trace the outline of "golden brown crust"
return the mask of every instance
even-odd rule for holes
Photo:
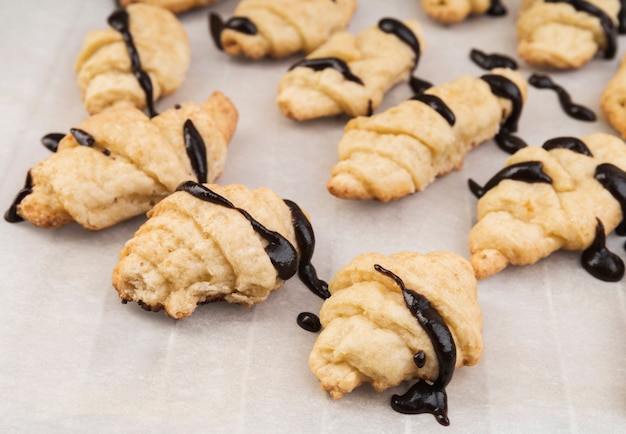
[[[373,253],[359,255],[339,271],[329,284],[331,297],[325,301],[320,312],[320,319],[324,328],[318,337],[309,359],[309,365],[320,381],[322,389],[330,392],[333,398],[338,399],[363,383],[370,383],[378,392],[393,387],[404,381],[417,378],[433,381],[438,377],[439,365],[430,338],[406,306],[400,288],[393,280],[374,269],[375,263],[399,276],[406,287],[425,297],[444,319],[453,336],[457,352],[456,367],[476,364],[481,357],[483,346],[481,333],[482,317],[477,300],[477,288],[471,265],[463,258],[450,252],[434,252],[426,254],[400,252],[389,256]],[[419,351],[424,351],[427,360],[423,368],[417,368],[412,356]]]
[[[226,151],[237,121],[237,112],[230,100],[217,91],[200,106],[189,102],[166,111],[151,119],[137,109],[128,105],[111,108],[89,118],[76,127],[95,138],[94,146],[81,146],[71,133],[61,140],[58,151],[31,169],[33,188],[17,207],[18,214],[35,225],[46,228],[56,228],[75,221],[87,229],[99,230],[145,212],[184,181],[196,178],[185,148],[182,125],[190,119],[203,139],[206,149],[209,180],[214,180],[221,174],[226,157]]]
[[[422,7],[428,16],[444,24],[453,24],[464,20],[469,16],[483,14],[488,10],[491,4],[491,0],[421,0]]]
[[[125,7],[135,3],[142,3],[161,7],[177,14],[191,9],[210,5],[216,3],[221,0],[120,0],[120,5]]]

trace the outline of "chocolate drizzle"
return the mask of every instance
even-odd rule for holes
[[[288,70],[291,70],[297,67],[307,67],[317,71],[323,70],[329,68],[335,69],[343,75],[346,80],[354,82],[363,86],[363,81],[357,76],[353,74],[345,61],[335,57],[326,57],[322,58],[304,59],[293,64]]]
[[[95,142],[95,138],[88,133],[83,130],[76,128],[70,128],[70,132],[75,139],[81,146],[92,147]]]
[[[421,93],[412,97],[411,99],[419,101],[427,105],[440,114],[447,122],[451,126],[455,125],[456,118],[454,114],[450,108],[438,97],[434,95]]]
[[[624,0],[620,0],[620,8],[617,19],[618,21],[618,27],[617,29],[619,34],[626,34],[626,5]]]
[[[584,250],[581,256],[581,264],[585,270],[595,277],[601,280],[611,282],[616,282],[622,279],[624,275],[625,269],[623,261],[614,253],[609,250],[606,246],[606,236],[604,226],[600,219],[596,218],[597,222],[595,237],[593,242],[588,248]]]
[[[55,154],[57,152],[60,141],[66,136],[62,133],[51,133],[44,135],[41,139],[42,145]]]
[[[501,0],[491,0],[489,9],[486,12],[487,15],[492,16],[498,17],[503,16],[507,14],[507,10],[504,6],[500,1]]]
[[[566,113],[571,117],[583,121],[596,121],[596,116],[594,112],[588,108],[578,104],[573,103],[570,95],[564,88],[559,85],[555,84],[549,76],[535,73],[529,77],[528,82],[534,87],[542,89],[551,89],[556,92],[561,106]]]
[[[422,79],[412,76],[411,76],[409,80],[409,84],[412,90],[415,95],[418,95],[422,93],[433,86],[433,84],[432,83]]]
[[[413,68],[415,69],[419,61],[421,54],[421,50],[419,42],[417,38],[410,28],[400,21],[392,18],[383,18],[378,22],[378,26],[381,31],[392,34],[399,38],[403,42],[407,44],[412,49],[415,54],[415,56]]]
[[[576,11],[583,12],[598,18],[601,27],[606,39],[606,46],[604,52],[604,59],[611,59],[615,56],[617,49],[616,29],[610,17],[603,10],[588,2],[583,0],[543,0],[547,3],[566,3],[572,6]]]
[[[499,54],[487,54],[477,49],[472,49],[470,52],[470,59],[476,64],[483,69],[488,70],[496,68],[508,68],[514,70],[518,68],[517,62],[513,59],[507,56]]]
[[[187,119],[183,126],[183,134],[186,151],[195,174],[199,183],[206,183],[208,179],[208,172],[206,151],[206,147],[202,137],[196,128],[191,119]]]
[[[248,35],[255,35],[258,31],[256,25],[251,20],[246,17],[239,17],[235,16],[224,22],[218,14],[214,13],[209,13],[209,29],[215,45],[219,50],[223,50],[223,46],[221,42],[221,34],[226,28]]]
[[[318,316],[312,313],[308,312],[301,312],[297,317],[297,322],[300,327],[310,332],[316,333],[321,330],[321,324]]]
[[[27,174],[24,185],[19,191],[16,196],[14,200],[4,215],[5,221],[12,223],[16,223],[20,222],[24,220],[17,212],[17,207],[26,196],[32,193],[32,188],[33,186],[32,181],[32,177],[30,171]]]
[[[108,18],[109,25],[120,33],[124,41],[130,58],[132,70],[137,80],[145,95],[147,110],[151,118],[159,114],[154,110],[153,88],[150,76],[142,68],[139,53],[134,43],[129,24],[129,16],[126,9],[118,9],[111,14]]]
[[[626,236],[626,173],[618,167],[609,163],[604,163],[597,166],[595,172],[594,177],[604,188],[608,190],[615,199],[620,205],[622,212],[622,220],[615,230],[616,234],[622,236]]]
[[[438,312],[430,303],[427,298],[410,289],[406,288],[401,278],[392,272],[377,264],[373,266],[375,270],[393,279],[400,288],[407,307],[430,338],[438,363],[438,378],[432,383],[420,379],[403,395],[393,395],[391,399],[391,405],[394,410],[407,414],[415,414],[428,413],[433,414],[438,422],[442,425],[449,426],[449,420],[447,414],[447,397],[445,388],[452,379],[456,363],[456,348],[454,340],[450,331],[444,320]],[[417,365],[422,356],[419,351],[414,358]]]
[[[485,185],[484,187],[480,187],[476,182],[471,179],[467,180],[471,191],[477,198],[481,198],[485,194],[491,189],[495,187],[502,181],[507,179],[531,183],[551,183],[552,179],[548,175],[543,172],[543,163],[539,161],[525,161],[505,167],[494,175]]]
[[[586,156],[593,157],[591,152],[584,142],[577,138],[573,137],[558,137],[546,141],[543,145],[542,148],[548,151],[554,149],[560,148],[569,150]]]

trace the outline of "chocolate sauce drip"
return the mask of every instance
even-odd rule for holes
[[[328,284],[317,277],[317,273],[311,262],[315,246],[315,238],[312,226],[305,214],[295,202],[285,199],[284,201],[291,211],[297,245],[300,252],[300,260],[298,266],[298,275],[301,280],[314,294],[323,299],[329,298],[330,294],[328,288]]]
[[[95,142],[95,138],[88,133],[83,130],[77,128],[73,128],[69,131],[75,139],[81,146],[92,147]]]
[[[433,84],[432,83],[416,77],[412,76],[411,76],[409,80],[409,84],[414,94],[418,95],[422,93],[433,86]]]
[[[412,97],[411,99],[419,101],[429,106],[443,117],[451,127],[455,124],[456,119],[454,114],[450,108],[438,97],[434,95],[421,93]]]
[[[619,34],[626,34],[626,1],[622,0],[620,2],[620,9],[618,15],[618,27],[617,29]]]
[[[52,152],[56,153],[60,142],[66,135],[62,133],[51,133],[44,135],[41,139],[42,145]]]
[[[12,223],[16,223],[20,222],[24,220],[17,212],[17,207],[26,196],[32,193],[32,177],[30,171],[27,174],[24,185],[19,191],[16,196],[14,200],[10,206],[5,213],[4,216],[5,221]]]
[[[426,356],[424,352],[420,350],[416,353],[415,353],[413,358],[414,362],[418,368],[423,368],[425,365],[426,360]]]
[[[498,132],[494,138],[496,143],[500,149],[512,155],[519,150],[528,146],[526,142],[522,139],[518,137],[508,133],[504,132]]]
[[[543,0],[547,3],[566,3],[572,6],[575,10],[589,14],[599,19],[601,27],[606,39],[606,47],[604,51],[604,59],[611,59],[615,56],[617,49],[616,29],[611,19],[603,10],[588,2],[583,0]]]
[[[367,111],[366,116],[370,116],[372,115],[374,111],[373,107],[373,103],[371,99],[368,99],[368,107]]]
[[[595,172],[594,177],[604,188],[608,190],[615,199],[620,205],[623,215],[622,220],[615,230],[616,234],[622,236],[626,236],[626,173],[618,167],[609,163],[604,163],[597,166]]]
[[[488,84],[493,94],[499,97],[505,98],[511,101],[512,105],[512,110],[506,121],[501,125],[500,132],[511,133],[517,131],[519,119],[522,111],[522,95],[518,87],[509,79],[503,76],[495,74],[487,74],[480,77],[483,80]]]
[[[507,14],[507,10],[504,6],[500,1],[501,0],[491,0],[490,6],[488,10],[487,9],[486,14],[490,16],[494,16],[498,17],[503,16]]]
[[[450,424],[447,415],[447,399],[445,388],[452,378],[456,363],[456,348],[454,340],[450,331],[444,320],[438,312],[430,303],[428,299],[414,291],[406,288],[401,278],[390,271],[377,264],[373,266],[375,270],[393,279],[401,289],[406,305],[430,339],[438,361],[439,370],[437,379],[431,384],[422,379],[416,383],[403,395],[393,395],[391,399],[391,405],[394,410],[407,414],[413,414],[428,413],[433,414],[438,422],[446,426]]]
[[[360,78],[352,73],[347,63],[340,59],[335,57],[326,57],[322,58],[304,59],[293,64],[288,70],[291,70],[297,67],[307,67],[312,69],[315,71],[319,71],[327,68],[331,68],[336,70],[342,74],[346,80],[352,81],[361,85],[365,84]]]
[[[495,187],[502,181],[507,179],[531,183],[551,183],[552,179],[542,171],[543,163],[539,161],[525,161],[505,167],[494,175],[482,188],[471,179],[468,181],[470,190],[477,198],[481,198],[485,194],[491,189]]]
[[[566,113],[571,117],[583,121],[596,121],[596,116],[594,112],[588,108],[578,104],[573,103],[570,95],[564,88],[559,85],[555,84],[549,76],[535,73],[529,77],[528,82],[534,87],[542,89],[551,89],[556,92],[561,106]]]
[[[596,218],[597,222],[595,237],[593,242],[588,248],[584,250],[581,256],[581,264],[585,270],[595,277],[601,280],[611,282],[616,282],[622,279],[624,275],[625,269],[624,263],[619,256],[609,250],[606,246],[606,236],[604,226],[600,219]]]
[[[208,178],[208,172],[206,150],[205,144],[202,137],[196,128],[191,119],[187,119],[183,126],[183,134],[186,151],[195,174],[199,183],[206,183]]]
[[[546,141],[543,145],[542,148],[549,151],[550,150],[558,148],[566,149],[586,156],[593,157],[591,152],[584,142],[577,138],[573,137],[558,137]]]
[[[308,312],[301,312],[297,317],[297,322],[300,327],[310,332],[315,333],[319,332],[321,329],[321,324],[318,316],[312,313]]]
[[[142,68],[139,53],[134,43],[129,24],[129,16],[126,9],[118,9],[108,17],[108,22],[111,27],[120,33],[125,43],[131,62],[131,67],[136,78],[145,95],[147,110],[151,118],[159,114],[154,110],[153,89],[151,80],[148,74]]]
[[[217,13],[209,13],[209,30],[215,45],[220,50],[224,50],[221,41],[221,33],[227,28],[248,35],[255,35],[258,31],[256,25],[251,20],[246,17],[232,17],[225,22],[221,18]]]
[[[179,186],[176,191],[184,191],[199,199],[236,210],[242,214],[251,224],[255,232],[269,243],[265,249],[280,279],[286,280],[292,277],[296,272],[298,268],[297,251],[287,239],[277,232],[268,229],[256,220],[246,211],[233,205],[230,201],[201,184],[191,181],[186,181]]]
[[[470,52],[470,59],[476,64],[480,67],[487,70],[491,70],[495,68],[508,68],[514,70],[518,68],[517,62],[513,59],[507,56],[499,54],[487,54],[477,49],[472,49]]]
[[[410,28],[400,21],[392,18],[384,18],[379,21],[378,26],[380,30],[386,33],[393,34],[410,47],[415,54],[413,69],[417,66],[421,55],[421,47],[417,38]]]

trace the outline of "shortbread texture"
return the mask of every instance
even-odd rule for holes
[[[160,200],[175,190],[182,181],[197,179],[185,148],[183,126],[187,120],[191,120],[205,142],[209,180],[215,180],[221,173],[225,163],[228,143],[234,133],[238,116],[236,109],[230,100],[217,91],[201,105],[189,102],[166,111],[151,119],[138,109],[130,105],[111,108],[89,118],[76,126],[96,139],[93,146],[81,146],[71,133],[62,139],[56,152],[31,169],[33,191],[21,201],[17,209],[20,216],[38,227],[57,228],[75,221],[89,230],[99,230],[147,211]]]
[[[83,41],[83,45],[74,66],[85,107],[90,114],[94,114],[121,102],[130,103],[139,108],[146,107],[146,96],[132,70],[130,57],[121,33],[110,27],[103,30],[95,30],[88,33]],[[152,84],[154,100],[177,90],[184,80],[190,63],[190,46],[186,31],[173,13],[163,8],[146,4],[133,4],[126,8],[129,15],[130,32],[138,52],[142,68],[149,76]]]
[[[297,1],[289,0],[241,0],[234,11],[234,17],[245,17],[253,23],[257,30],[257,34],[251,35],[227,28],[221,34],[221,43],[224,51],[231,56],[242,56],[253,59],[268,57],[277,59],[286,57],[299,52],[309,53],[327,41],[332,34],[345,29],[348,25],[357,7],[357,0],[301,0]]]
[[[477,301],[477,285],[470,264],[461,256],[448,252],[433,252],[426,254],[411,252],[400,252],[387,256],[376,253],[360,254],[340,270],[328,285],[331,295],[324,303],[319,314],[323,328],[314,345],[309,360],[311,370],[319,380],[323,390],[327,391],[337,400],[363,383],[371,383],[375,390],[380,392],[411,379],[437,380],[439,364],[430,338],[405,304],[401,290],[395,281],[374,269],[375,263],[399,276],[407,288],[425,297],[444,319],[453,337],[457,352],[456,367],[476,364],[480,359],[483,348],[481,311]],[[425,365],[419,369],[412,358],[419,351],[426,353]]]
[[[421,0],[422,7],[426,14],[437,21],[446,24],[454,24],[462,21],[471,15],[478,15],[486,13],[491,5],[491,0]]]
[[[594,239],[598,218],[602,222],[607,234],[614,230],[623,218],[619,202],[594,177],[596,167],[603,163],[610,163],[626,171],[626,148],[623,141],[617,137],[602,132],[580,138],[592,152],[592,157],[564,149],[554,149],[547,151],[540,147],[530,146],[519,150],[505,162],[505,166],[528,161],[538,161],[543,163],[543,172],[552,178],[552,183],[530,183],[512,180],[503,180],[479,199],[477,206],[477,222],[469,234],[470,261],[478,279],[486,278],[504,269],[508,264],[519,265],[532,264],[560,249],[581,251],[590,246]]]
[[[498,97],[492,93],[488,84],[480,78],[467,75],[453,81],[429,88],[423,93],[438,96],[454,113],[456,120],[452,127],[437,111],[420,101],[409,100],[378,114],[368,117],[363,116],[352,119],[348,122],[338,145],[339,162],[331,169],[331,177],[327,184],[328,191],[335,196],[344,199],[374,199],[384,202],[395,200],[422,190],[439,176],[461,168],[466,154],[474,147],[494,137],[511,112],[512,104],[508,99]],[[501,75],[512,81],[519,89],[524,99],[527,91],[526,81],[518,72],[509,69],[500,68],[491,70],[491,74]]]
[[[577,69],[589,62],[599,51],[603,51],[607,46],[607,40],[598,18],[585,12],[575,10],[573,6],[564,2],[547,3],[542,0],[523,0],[520,9],[517,23],[518,53],[520,57],[533,66],[563,69]],[[605,12],[616,25],[620,7],[620,0],[589,0],[588,2]]]
[[[337,70],[330,68],[317,71],[308,67],[296,67],[287,72],[279,82],[277,102],[279,108],[285,116],[300,121],[342,114],[353,116],[366,115],[379,106],[386,92],[395,85],[408,79],[415,66],[416,55],[410,46],[393,34],[382,31],[377,24],[356,35],[348,32],[335,33],[326,43],[309,55],[306,59],[337,58],[346,63],[352,73],[362,80],[363,84],[348,80]],[[402,21],[416,37],[423,53],[425,44],[420,25],[415,20]]]
[[[239,211],[199,199],[184,191],[178,191],[162,201],[148,213],[149,219],[125,245],[113,274],[113,284],[123,300],[136,302],[153,311],[164,309],[168,316],[178,319],[189,316],[199,303],[221,300],[249,307],[266,299],[271,292],[283,284],[264,249],[268,242],[255,232],[251,224]],[[233,184],[222,187],[214,184],[207,184],[209,189],[229,200],[235,206],[245,210],[256,220],[267,228],[282,235],[297,248],[290,209],[275,192],[267,188],[250,190],[241,185]]]
[[[622,137],[626,139],[626,55],[622,58],[619,69],[603,90],[600,100],[601,108],[605,118],[612,127],[619,132]]]
[[[218,2],[221,0],[120,0],[120,5],[125,7],[135,3],[139,3],[148,4],[164,8],[174,13],[180,13],[191,9],[210,5]]]

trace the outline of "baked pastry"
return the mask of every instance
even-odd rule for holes
[[[157,311],[164,308],[168,316],[179,319],[190,315],[199,303],[221,300],[249,307],[265,300],[270,294],[298,271],[301,279],[311,265],[313,231],[306,216],[295,203],[282,199],[268,187],[251,190],[236,184],[221,186],[210,184],[204,185],[189,181],[180,186],[176,192],[160,202],[148,213],[149,219],[126,245],[120,254],[120,260],[113,273],[113,283],[123,301],[136,301],[148,310]]]
[[[328,116],[343,114],[351,116],[370,115],[380,104],[386,91],[395,85],[408,79],[418,62],[424,43],[421,28],[416,21],[410,20],[402,22],[391,18],[383,18],[375,25],[356,35],[346,32],[336,33],[323,45],[301,61],[293,65],[288,72],[279,82],[277,104],[284,115],[299,121]]]
[[[210,31],[216,46],[231,56],[242,56],[253,59],[259,59],[264,57],[283,58],[299,52],[309,53],[321,45],[333,34],[346,28],[355,12],[358,0],[307,0],[303,1],[281,0],[241,0],[235,9],[234,16],[225,22],[216,14],[210,14]]]
[[[485,14],[489,9],[491,5],[491,0],[422,0],[421,5],[426,14],[437,21],[446,24],[452,24],[460,22],[464,20],[471,15],[476,15]]]
[[[120,102],[129,102],[139,108],[146,108],[151,116],[155,115],[154,103],[159,97],[172,93],[181,85],[186,75],[190,61],[190,47],[187,35],[183,27],[174,14],[163,8],[146,4],[133,4],[124,9],[118,9],[109,16],[108,21],[111,27],[104,30],[94,30],[87,34],[78,57],[74,65],[86,110],[92,115]]]
[[[231,101],[217,91],[201,105],[189,102],[168,110],[151,119],[131,105],[121,105],[108,109],[85,120],[59,141],[57,151],[30,170],[26,194],[21,194],[13,205],[11,214],[42,228],[57,228],[75,221],[89,230],[99,230],[147,211],[160,200],[175,190],[182,181],[197,179],[204,182],[214,180],[221,174],[225,161],[228,143],[234,132],[238,115]]]
[[[619,173],[626,169],[626,148],[622,140],[609,134],[597,133],[580,138],[566,137],[549,140],[541,147],[527,147],[519,150],[505,162],[505,168],[482,187],[470,180],[470,188],[480,198],[477,207],[477,222],[469,234],[470,261],[479,280],[503,270],[508,264],[519,265],[532,264],[559,249],[584,251],[594,243],[599,220],[603,227],[602,236],[614,230],[623,219],[626,198],[620,197],[626,177],[621,182]]]
[[[567,69],[580,68],[600,52],[608,59],[613,58],[616,52],[617,18],[621,7],[620,0],[522,0],[517,23],[518,51],[519,56],[533,66]]]
[[[619,69],[603,90],[600,100],[601,109],[607,122],[626,139],[626,55],[622,58]]]
[[[418,398],[406,403],[403,396],[394,395],[391,402],[394,409],[406,413],[433,412],[441,423],[447,422],[445,398],[445,387],[451,379],[455,368],[477,364],[482,354],[482,316],[477,300],[477,287],[471,266],[466,259],[450,252],[434,252],[426,254],[400,252],[387,256],[376,253],[362,253],[341,269],[329,283],[330,298],[325,300],[320,312],[320,320],[323,326],[310,355],[309,364],[324,390],[337,400],[363,383],[370,383],[379,392],[413,379],[420,379],[408,394]]]
[[[153,5],[165,8],[174,13],[180,13],[191,9],[210,5],[216,3],[221,0],[117,0],[121,7],[125,7],[135,3],[141,3]]]
[[[498,68],[479,79],[468,75],[450,82],[429,88],[423,93],[383,112],[369,117],[356,117],[348,122],[338,146],[339,162],[332,168],[327,187],[330,193],[342,199],[374,199],[384,202],[391,201],[422,190],[437,177],[461,167],[465,156],[472,148],[487,140],[491,139],[500,131],[502,123],[509,132],[515,131],[527,88],[526,80],[518,72],[508,69]],[[499,88],[511,89],[509,98],[500,96]]]

